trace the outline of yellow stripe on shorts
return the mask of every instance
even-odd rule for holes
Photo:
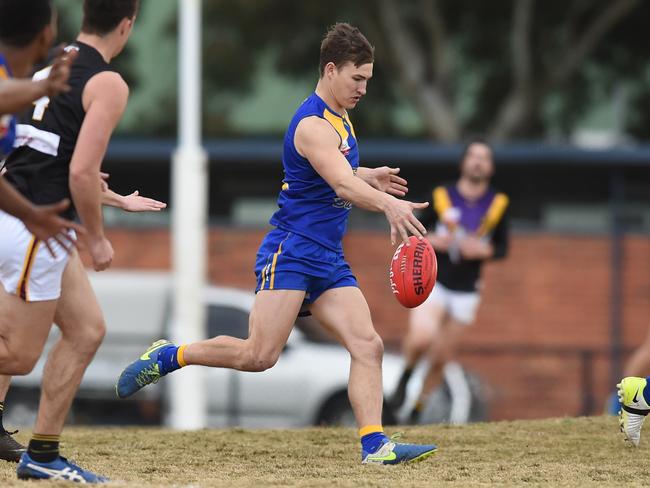
[[[32,236],[24,261],[23,266],[16,293],[22,300],[29,301],[28,298],[29,279],[40,241],[34,236]]]
[[[261,282],[260,291],[263,290],[264,290],[265,284],[266,273],[269,265],[267,263],[263,268],[261,274]]]
[[[284,241],[284,239],[280,244],[277,252],[274,254],[272,263],[271,268],[270,284],[269,289],[274,289],[275,269],[277,261],[279,254],[281,254],[282,250],[282,245]]]

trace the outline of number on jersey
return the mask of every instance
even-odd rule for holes
[[[50,98],[48,96],[44,96],[33,102],[35,107],[32,118],[37,121],[42,121],[45,113],[48,107],[50,102]],[[33,74],[32,81],[38,81],[46,79],[48,77],[51,70],[51,65]]]

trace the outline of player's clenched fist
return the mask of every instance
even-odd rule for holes
[[[102,271],[110,267],[114,256],[114,252],[111,243],[107,238],[102,236],[102,237],[90,239],[88,241],[88,249],[93,261],[93,267],[95,271]]]

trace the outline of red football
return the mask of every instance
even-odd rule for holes
[[[437,262],[435,253],[430,243],[426,238],[421,240],[411,235],[409,247],[403,243],[399,245],[394,254],[392,259],[389,273],[391,289],[398,301],[407,308],[413,308],[423,303],[431,293],[437,277]]]

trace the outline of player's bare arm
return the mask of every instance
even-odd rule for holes
[[[391,241],[394,245],[398,236],[408,245],[408,235],[412,234],[420,238],[425,235],[426,230],[412,212],[416,209],[426,208],[429,203],[416,203],[400,200],[388,194],[375,189],[360,178],[356,177],[348,162],[338,149],[340,142],[339,136],[327,121],[316,117],[306,117],[299,123],[295,133],[295,146],[300,154],[308,159],[310,163],[323,179],[329,184],[339,197],[367,210],[385,213],[391,228]]]
[[[109,189],[108,189],[102,193],[102,204],[118,208],[128,212],[159,212],[167,207],[166,203],[150,198],[141,196],[137,190],[128,195],[121,195]]]
[[[100,271],[110,266],[113,256],[113,249],[104,234],[101,208],[102,200],[100,169],[110,138],[125,109],[128,98],[128,87],[119,74],[112,72],[102,72],[91,79],[85,86],[82,99],[86,115],[75,148],[70,165],[70,189],[78,214],[87,231],[86,240],[96,270]]]
[[[16,113],[28,108],[34,101],[42,97],[47,96],[47,92],[45,80],[36,81],[32,81],[28,79],[11,79],[0,82],[0,113]]]
[[[67,82],[70,74],[70,66],[78,54],[73,51],[67,53],[61,50],[61,52],[55,59],[50,69],[48,77],[44,79],[35,81],[24,79],[12,79],[0,81],[0,114],[15,113],[26,109],[30,107],[34,101],[42,97],[53,97],[70,89]]]
[[[102,204],[115,207],[130,212],[144,212],[148,211],[155,212],[163,210],[167,207],[166,203],[151,198],[140,196],[138,189],[129,195],[120,195],[109,188],[108,181],[109,175],[100,171],[102,196]]]
[[[356,175],[377,190],[399,197],[404,197],[408,192],[407,180],[398,176],[401,168],[394,168],[386,166],[376,168],[358,167]]]

